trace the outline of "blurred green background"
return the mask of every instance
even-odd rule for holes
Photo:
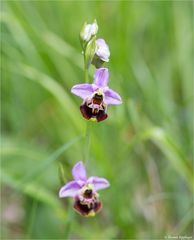
[[[1,233],[2,239],[147,239],[162,239],[167,235],[181,235],[192,236],[193,219],[192,214],[193,207],[192,194],[192,104],[192,1],[41,1],[2,1],[1,6],[1,74],[2,78],[1,111],[1,132],[3,138],[1,142]],[[110,47],[111,54],[110,61],[107,65],[110,73],[109,86],[122,96],[123,105],[108,107],[109,118],[100,124],[92,123],[91,144],[87,168],[88,176],[95,175],[107,178],[111,184],[110,188],[100,192],[104,210],[94,218],[84,218],[73,212],[71,199],[59,199],[58,194],[61,184],[58,174],[59,162],[63,164],[65,173],[65,181],[71,180],[71,167],[83,158],[84,140],[86,124],[79,111],[80,99],[69,92],[73,84],[84,83],[83,62],[79,37],[79,32],[84,22],[92,22],[96,18],[99,26],[98,37],[104,38]],[[90,71],[90,83],[94,72],[94,66]]]

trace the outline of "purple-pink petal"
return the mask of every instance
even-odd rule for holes
[[[59,196],[60,198],[67,197],[75,197],[77,193],[81,188],[79,184],[75,181],[71,181],[69,182],[61,188],[59,192]]]
[[[104,91],[104,100],[105,104],[110,105],[117,105],[122,103],[122,101],[120,95],[111,89],[108,89]]]
[[[83,99],[85,99],[89,97],[93,94],[94,90],[92,84],[79,84],[74,86],[73,86],[71,90],[72,93],[78,96]]]
[[[86,171],[82,161],[79,162],[73,167],[72,172],[73,178],[77,181],[79,181],[80,180],[85,182],[87,180]]]
[[[106,179],[93,176],[94,177],[90,177],[87,182],[88,183],[92,184],[94,186],[94,190],[97,191],[101,189],[104,189],[110,186],[109,182],[106,180]]]
[[[108,70],[107,68],[100,68],[96,70],[94,77],[94,81],[95,85],[99,87],[99,88],[103,88],[107,86],[108,82],[109,75]]]

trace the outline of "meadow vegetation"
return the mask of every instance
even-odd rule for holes
[[[181,235],[192,236],[193,220],[193,201],[192,197],[193,183],[192,146],[192,76],[193,53],[192,44],[192,2],[185,1],[12,1],[2,1],[1,6],[1,75],[2,79],[1,90],[1,131],[2,135],[1,148],[1,231],[2,239],[162,239],[167,235]],[[61,180],[67,182],[72,179],[71,172],[72,166],[83,158],[83,154],[86,123],[78,110],[82,100],[71,94],[70,90],[73,85],[84,82],[83,61],[79,39],[79,33],[84,21],[92,22],[96,18],[99,26],[98,36],[104,38],[109,46],[111,54],[108,66],[110,75],[109,86],[121,95],[124,104],[108,108],[108,119],[100,123],[91,123],[91,140],[88,163],[86,167],[89,175],[106,177],[111,184],[110,188],[100,192],[100,196],[103,203],[103,210],[94,218],[84,218],[73,212],[71,199],[59,199],[58,194],[61,184],[58,172],[59,166],[63,166],[65,178]],[[90,69],[90,83],[92,81],[95,68]]]

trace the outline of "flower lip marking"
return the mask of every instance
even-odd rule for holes
[[[95,214],[99,212],[102,208],[102,203],[99,201],[97,201],[93,204],[89,205],[83,204],[77,199],[76,199],[73,208],[74,206],[75,211],[81,215],[86,217],[95,216]]]
[[[97,92],[95,93],[94,94],[94,95],[91,100],[86,101],[86,105],[90,108],[92,109],[92,113],[95,115],[91,117],[95,117],[98,114],[100,110],[104,112],[105,112],[106,107],[103,101],[103,94],[98,92]]]
[[[97,109],[99,108],[95,109],[90,107],[85,103],[80,106],[80,110],[83,117],[88,120],[93,120],[91,121],[96,120],[98,122],[105,120],[108,116],[106,112],[105,113],[105,109],[101,110]]]
[[[99,200],[99,196],[97,192],[93,191],[93,186],[89,184],[88,185],[83,187],[79,195],[77,195],[76,200],[74,205],[74,209],[80,214],[86,216],[94,216],[96,212],[100,211],[100,210],[102,206],[101,202]]]

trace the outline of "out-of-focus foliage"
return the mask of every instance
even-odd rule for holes
[[[166,235],[192,235],[193,220],[192,215],[192,127],[191,123],[192,117],[192,2],[185,1],[63,1],[3,1],[1,5],[1,39],[2,113],[1,178],[2,194],[1,229],[2,239],[113,239],[152,239],[162,239]],[[84,139],[86,124],[79,111],[81,100],[71,94],[70,89],[75,83],[84,83],[83,62],[79,40],[79,32],[84,22],[92,22],[96,17],[99,27],[98,36],[104,38],[112,51],[108,66],[110,74],[109,86],[119,92],[123,100],[123,105],[108,108],[109,119],[99,124],[93,123],[90,150],[90,159],[87,165],[88,174],[105,177],[111,182],[111,188],[100,192],[104,207],[102,212],[94,218],[83,218],[73,213],[71,200],[57,198],[61,184],[58,174],[58,162],[63,163],[66,180],[71,180],[71,167],[83,158]],[[94,72],[94,67],[90,73],[90,83]]]

